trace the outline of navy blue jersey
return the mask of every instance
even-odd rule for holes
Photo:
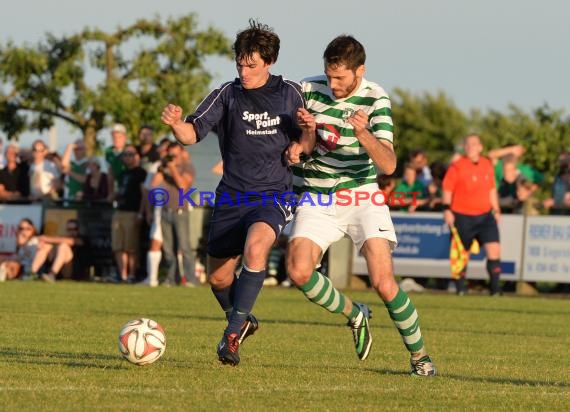
[[[218,134],[220,150],[224,164],[223,175],[217,190],[218,195],[223,192],[231,193],[240,192],[282,192],[291,190],[292,174],[283,155],[291,140],[297,140],[301,133],[296,120],[297,109],[304,106],[300,85],[279,76],[270,75],[268,81],[263,87],[255,89],[244,89],[237,78],[232,82],[225,83],[208,95],[199,105],[195,113],[187,116],[185,121],[193,124],[199,140],[203,138],[212,130]]]

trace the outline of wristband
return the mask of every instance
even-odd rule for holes
[[[446,210],[450,210],[450,205],[448,204],[444,204],[443,206],[443,210],[446,211]]]

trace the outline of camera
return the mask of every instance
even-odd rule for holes
[[[162,160],[161,162],[163,167],[167,165],[169,163],[174,160],[174,156],[169,154],[167,154]]]

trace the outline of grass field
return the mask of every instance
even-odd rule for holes
[[[237,367],[222,366],[216,359],[215,348],[225,325],[217,305],[208,288],[149,288],[134,286],[62,282],[54,285],[37,282],[9,282],[0,285],[0,411],[215,411],[222,410],[243,411],[502,410],[570,410],[570,372],[568,324],[570,320],[570,299],[561,299],[471,296],[460,297],[444,294],[411,295],[421,316],[421,327],[430,352],[440,371],[436,378],[419,378],[408,375],[408,355],[380,300],[371,291],[352,291],[348,295],[370,304],[375,314],[371,324],[374,341],[371,354],[366,361],[359,361],[354,352],[351,334],[342,315],[333,315],[310,303],[296,289],[264,288],[255,309],[262,328],[241,347],[242,363]],[[167,331],[167,348],[164,357],[151,366],[137,367],[122,359],[117,351],[117,334],[125,321],[142,316],[156,319]]]

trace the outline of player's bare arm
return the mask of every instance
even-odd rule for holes
[[[348,123],[354,127],[355,136],[366,150],[369,156],[380,170],[385,174],[390,175],[396,170],[397,159],[391,142],[378,140],[368,129],[369,123],[368,115],[363,110],[358,110],[354,115],[347,119]]]
[[[182,118],[182,107],[172,104],[168,104],[163,110],[161,117],[163,124],[170,126],[177,141],[184,145],[191,145],[197,142],[197,138],[194,127],[191,123],[184,122]]]

